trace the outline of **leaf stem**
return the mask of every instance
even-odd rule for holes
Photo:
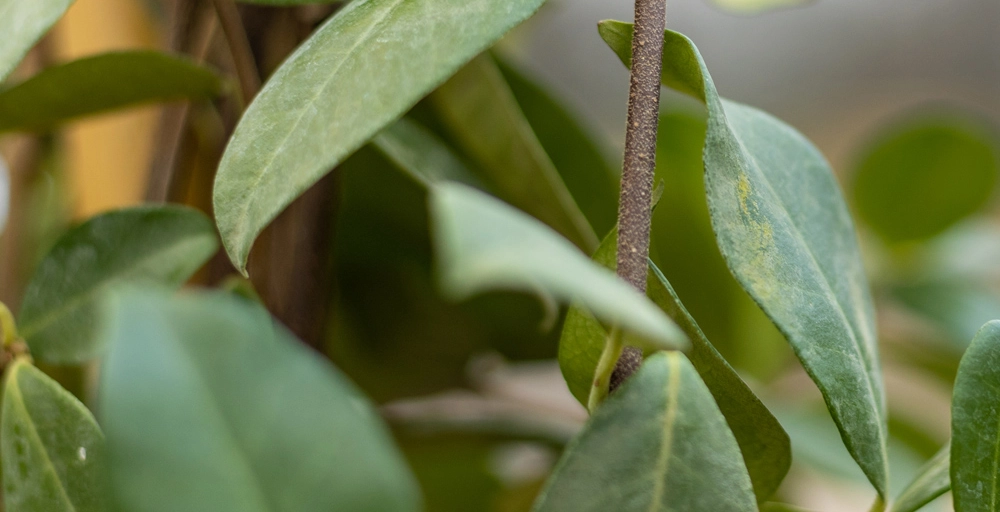
[[[0,302],[0,330],[2,330],[3,340],[3,346],[7,347],[11,345],[19,339],[15,320],[13,315],[8,307],[4,303]]]
[[[244,106],[249,104],[260,88],[261,81],[252,50],[238,10],[233,0],[213,0],[216,12],[227,41],[240,84]]]
[[[592,414],[609,393],[611,378],[624,347],[622,334],[619,328],[615,326],[607,337],[604,349],[598,362],[588,399],[588,409]]]
[[[660,79],[662,69],[663,35],[666,25],[666,0],[635,0],[634,35],[632,42],[632,61],[630,73],[630,88],[618,223],[617,274],[644,294],[646,286],[651,220],[651,206],[659,109]],[[617,364],[612,382],[612,391],[638,368],[642,358],[641,352],[633,347],[626,347]]]

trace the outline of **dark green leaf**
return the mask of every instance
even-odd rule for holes
[[[918,475],[900,495],[890,508],[890,512],[915,512],[949,490],[951,486],[949,471],[950,451],[950,444],[943,447],[934,457],[925,464]]]
[[[220,94],[223,88],[222,81],[214,72],[185,59],[151,51],[129,51],[104,54],[77,60],[47,69],[19,84],[0,91],[0,131],[23,130],[41,130],[78,117],[144,103],[188,99],[208,99]]]
[[[24,359],[13,363],[6,371],[0,435],[3,469],[3,497],[6,510],[22,512],[101,512],[106,510],[104,437],[90,412],[71,394]]]
[[[608,161],[604,149],[576,118],[547,91],[540,85],[501,59],[498,64],[525,118],[558,171],[569,190],[596,233],[608,233],[616,224],[617,218],[620,171]]]
[[[950,472],[954,502],[956,512],[993,511],[1000,510],[1000,455],[1000,393],[1000,321],[994,320],[985,324],[972,341],[961,361],[953,392],[952,411],[952,434]]]
[[[346,5],[298,48],[272,76],[247,110],[234,133],[221,162],[214,187],[215,216],[227,251],[237,268],[243,271],[252,243],[263,228],[294,199],[362,145],[395,120],[459,68],[537,10],[544,0],[356,0]]]
[[[579,303],[608,324],[618,326],[638,336],[650,348],[685,348],[687,343],[686,337],[675,324],[648,300],[608,270],[593,263],[567,240],[528,215],[488,195],[463,185],[443,183],[431,190],[430,207],[440,282],[445,294],[459,301],[488,290],[513,290],[539,294],[541,299],[550,303],[556,300]]]
[[[475,59],[436,91],[431,98],[450,134],[476,163],[484,174],[483,179],[498,191],[501,198],[541,220],[586,251],[591,251],[599,244],[593,230],[532,130],[503,76],[491,57],[484,55]]]
[[[115,284],[133,281],[180,286],[216,252],[218,245],[211,221],[196,210],[179,206],[144,206],[110,212],[93,218],[65,234],[41,262],[27,287],[18,319],[21,335],[27,340],[33,356],[42,361],[54,364],[72,364],[84,362],[98,355],[102,348],[98,334],[97,304],[100,294]]]
[[[684,35],[666,31],[662,83],[707,103],[708,123],[704,154],[706,189],[710,212],[720,250],[735,277],[788,339],[801,363],[820,389],[848,449],[883,499],[887,492],[887,426],[884,391],[879,370],[874,313],[851,219],[829,166],[816,149],[795,130],[761,111],[721,99],[695,46]],[[601,35],[627,66],[630,62],[632,27],[627,23],[607,21],[600,24]]]
[[[632,512],[683,511],[747,512],[757,510],[753,489],[736,442],[709,391],[687,359],[678,352],[662,352],[648,358],[637,373],[599,407],[579,435],[568,447],[535,507],[536,512],[567,511],[577,512],[596,511]]]
[[[673,319],[691,340],[690,360],[708,387],[737,440],[759,501],[763,501],[773,494],[789,469],[791,461],[791,448],[789,439],[780,424],[712,345],[693,318],[681,303],[671,285],[657,268],[651,264],[647,285],[647,294],[651,300]],[[567,313],[560,342],[559,362],[569,388],[581,403],[586,404],[594,374],[607,334],[600,324],[580,308],[574,307]],[[612,270],[615,266],[617,232],[613,231],[602,243],[594,257],[594,261]]]
[[[16,67],[35,43],[58,21],[74,0],[0,0],[0,34],[3,34],[3,44],[0,44],[0,81],[4,80]]]
[[[964,118],[956,114],[916,117],[894,124],[881,132],[863,154],[854,175],[853,198],[862,219],[889,243],[926,239],[939,233],[980,209],[992,196],[1000,169],[997,134],[976,120]]]
[[[109,323],[110,352],[104,363],[100,390],[102,423],[107,433],[113,493],[122,510],[164,511],[261,512],[340,510],[402,512],[419,510],[419,493],[388,433],[370,404],[342,375],[294,339],[257,308],[227,293],[171,297],[165,294],[132,290],[114,296]]]

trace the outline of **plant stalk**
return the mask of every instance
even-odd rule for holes
[[[228,44],[240,85],[244,106],[248,105],[259,90],[261,85],[261,79],[251,47],[238,10],[233,0],[213,0],[216,12]]]
[[[634,33],[632,44],[632,63],[630,73],[630,90],[618,221],[617,274],[641,292],[645,293],[647,276],[651,218],[651,199],[653,184],[660,95],[660,80],[662,68],[663,35],[666,25],[666,0],[635,0]],[[611,392],[639,368],[642,358],[641,350],[626,346],[616,365],[610,384]]]

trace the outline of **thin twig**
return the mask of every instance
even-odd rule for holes
[[[224,33],[226,37],[240,84],[244,105],[248,105],[260,88],[261,84],[260,76],[252,50],[238,10],[233,0],[213,0],[214,6]]]
[[[617,274],[643,293],[646,288],[651,218],[651,198],[653,183],[659,107],[660,81],[662,67],[663,35],[665,27],[665,0],[635,0],[635,24],[632,45],[632,59],[627,123],[618,224]],[[611,378],[612,391],[639,367],[642,358],[640,350],[626,346]]]

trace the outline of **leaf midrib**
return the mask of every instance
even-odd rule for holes
[[[669,375],[666,390],[666,403],[660,449],[655,465],[654,484],[648,512],[657,512],[664,492],[672,448],[674,428],[676,421],[681,372],[679,355],[671,354],[668,360],[668,367]]]

